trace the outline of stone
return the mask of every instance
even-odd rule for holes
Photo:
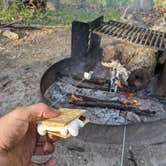
[[[12,40],[18,40],[19,38],[18,34],[15,33],[8,30],[6,30],[1,34],[4,36]]]

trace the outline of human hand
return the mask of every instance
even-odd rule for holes
[[[37,134],[36,127],[36,122],[37,120],[41,120],[45,118],[51,118],[55,117],[59,115],[58,111],[54,110],[53,108],[49,108],[47,105],[40,103],[41,104],[37,104],[25,107],[18,108],[2,117],[0,120],[0,165],[7,166],[55,166],[56,160],[57,159],[52,158],[47,161],[46,163],[42,164],[32,163],[31,159],[33,155],[44,155],[52,153],[54,151],[54,147],[53,142],[57,141],[60,138],[51,135],[42,137]]]

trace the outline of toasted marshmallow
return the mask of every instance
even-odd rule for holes
[[[91,72],[84,72],[84,79],[89,80],[91,79],[93,72],[94,71],[89,71]]]

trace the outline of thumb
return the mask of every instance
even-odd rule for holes
[[[52,157],[47,161],[47,162],[39,164],[40,163],[36,163],[32,162],[29,166],[55,166],[56,162],[56,159]]]
[[[48,118],[52,118],[57,116],[61,113],[57,110],[47,106],[47,105],[43,103],[39,103],[37,104],[26,107],[29,117],[30,120],[34,118],[40,118],[38,119]]]

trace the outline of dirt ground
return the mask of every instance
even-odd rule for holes
[[[20,106],[32,104],[41,101],[41,97],[39,88],[40,82],[41,77],[45,70],[54,63],[70,55],[71,40],[70,35],[70,30],[60,30],[56,31],[39,31],[27,32],[27,35],[23,38],[17,41],[13,41],[4,38],[0,38],[0,111],[1,116],[6,113],[10,111],[15,107]],[[57,166],[116,166],[120,165],[121,145],[104,144],[99,144],[90,142],[86,142],[77,138],[73,138],[66,140],[62,140],[56,143],[56,152],[52,155],[57,156],[58,160]],[[163,143],[147,146],[139,146],[127,145],[125,149],[125,157],[124,166],[166,166],[166,160],[165,158],[166,154],[166,145],[163,141]],[[36,157],[33,159],[39,162],[44,161],[49,157],[47,156],[43,157]]]

